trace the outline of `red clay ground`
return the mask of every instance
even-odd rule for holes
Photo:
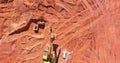
[[[58,63],[120,63],[120,12],[120,1],[118,0],[0,0],[0,63],[41,63],[41,60],[42,56],[45,46],[49,41],[49,28],[51,24],[52,23],[53,23],[52,28],[53,26],[53,33],[56,34],[56,39],[54,43],[59,45],[59,48],[61,48],[61,51],[60,56],[58,60]],[[38,19],[42,19],[47,22],[45,24],[45,29],[39,29],[39,30],[38,34],[33,31],[33,26],[38,25],[36,24]],[[66,50],[73,53],[70,54],[72,55],[68,55],[66,59],[64,61],[62,57],[64,50]]]

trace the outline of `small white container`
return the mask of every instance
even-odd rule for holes
[[[63,59],[66,59],[67,53],[67,51],[63,51]]]

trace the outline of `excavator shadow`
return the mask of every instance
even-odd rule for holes
[[[55,44],[53,44],[53,50],[55,53],[56,54],[57,54],[57,50],[59,45]]]
[[[61,49],[58,49],[59,45],[55,44],[53,44],[53,51],[55,51],[55,59],[53,63],[58,63],[58,61],[61,51]]]

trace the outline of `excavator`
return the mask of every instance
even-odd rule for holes
[[[56,55],[54,50],[53,52],[53,42],[55,39],[55,35],[52,34],[52,27],[50,27],[50,42],[48,43],[47,50],[46,49],[43,53],[42,59],[42,63],[56,63]]]

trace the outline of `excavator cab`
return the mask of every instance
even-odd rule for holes
[[[43,55],[42,59],[43,57],[43,62],[41,63],[53,63],[55,58],[55,54],[53,54],[55,53],[51,54],[47,51],[44,51]]]
[[[43,62],[41,63],[51,63],[49,59],[49,52],[48,51],[44,51],[43,55],[42,59],[43,57]]]

